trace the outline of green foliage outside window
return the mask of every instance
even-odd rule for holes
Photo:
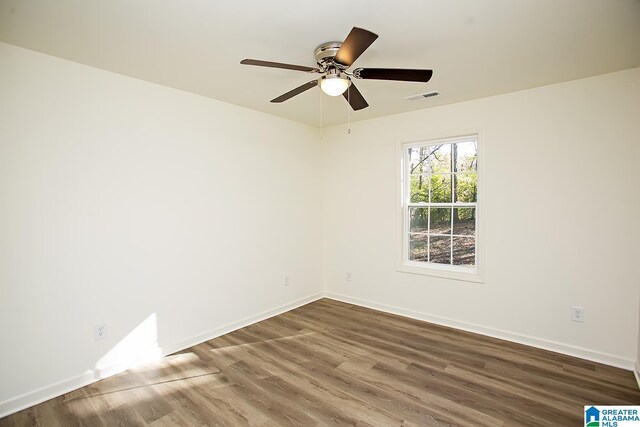
[[[411,157],[410,170],[411,175],[410,179],[411,203],[423,202],[428,203],[477,203],[477,157],[475,146],[470,147],[468,142],[463,144],[449,144],[412,148],[410,152]],[[411,214],[411,229],[426,229],[428,225],[428,208],[414,209]],[[474,220],[476,213],[474,208],[455,208],[453,212],[453,223]],[[451,220],[451,209],[431,209],[431,224]]]

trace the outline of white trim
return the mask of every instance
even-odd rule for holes
[[[7,416],[48,400],[98,381],[94,376],[95,372],[91,371],[77,376],[61,381],[55,383],[1,402],[0,403],[0,418]]]
[[[477,132],[467,132],[469,133],[462,134],[458,136],[447,137],[443,138],[433,138],[435,139],[428,138],[423,140],[413,141],[408,142],[406,141],[401,144],[407,148],[414,148],[424,146],[429,146],[443,144],[474,142],[477,140]]]
[[[0,418],[4,417],[69,392],[124,371],[134,366],[135,364],[127,365],[121,364],[101,369],[89,370],[83,374],[54,383],[49,385],[23,394],[7,400],[0,402]],[[160,357],[163,357],[236,330],[278,315],[323,298],[323,293],[317,293],[260,313],[199,334],[173,344],[162,347]]]
[[[638,360],[636,360],[635,365],[633,372],[638,386],[640,389],[640,359]]]
[[[446,318],[370,301],[325,291],[325,297],[331,299],[406,317],[483,335],[526,345],[600,363],[627,370],[634,370],[635,361],[617,356],[557,342],[475,324]]]
[[[171,354],[234,331],[289,311],[299,307],[324,298],[324,293],[320,292],[296,301],[292,302],[244,319],[226,325],[191,337],[169,346],[163,348],[163,355],[166,355]]]
[[[465,269],[464,267],[456,266],[446,266],[443,268],[436,264],[429,265],[428,268],[423,265],[418,265],[417,262],[407,261],[407,263],[396,267],[396,271],[400,272],[441,278],[479,284],[484,283],[484,279],[479,275],[477,269]]]

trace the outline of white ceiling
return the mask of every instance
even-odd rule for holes
[[[404,0],[386,1],[356,0],[320,3],[291,0],[252,0],[0,0],[0,40],[81,63],[318,126],[322,101],[324,126],[347,121],[347,107],[343,98],[323,96],[319,89],[312,89],[282,104],[271,104],[269,100],[313,78],[307,73],[239,65],[241,59],[250,58],[314,66],[313,49],[323,42],[343,39],[354,25],[376,32],[380,37],[355,63],[359,67],[431,68],[435,75],[428,84],[378,81],[356,81],[358,87],[370,104],[369,108],[350,114],[353,121],[493,95],[640,66],[640,0]],[[411,102],[404,97],[433,90],[441,91],[440,97]]]

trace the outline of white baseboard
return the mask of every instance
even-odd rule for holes
[[[617,356],[552,341],[475,324],[432,315],[352,297],[331,292],[325,292],[325,297],[331,299],[402,316],[479,334],[522,344],[555,352],[588,360],[628,370],[634,370],[635,361]]]
[[[179,342],[173,345],[162,347],[163,356],[168,355],[231,332],[289,311],[312,302],[324,298],[324,293],[318,293],[275,308],[250,317],[245,318],[239,321],[228,324],[210,331],[207,331]]]
[[[640,360],[637,360],[633,371],[635,378],[639,388],[640,388]]]
[[[90,370],[82,374],[41,388],[4,401],[0,403],[0,418],[4,417],[82,387],[132,368],[136,364],[128,365],[121,364],[98,370]],[[197,335],[168,346],[162,346],[161,357],[183,350],[192,346],[283,313],[317,300],[323,298],[323,293],[318,293],[263,312]]]
[[[90,371],[83,374],[64,380],[55,383],[27,393],[23,394],[11,399],[0,402],[0,418],[4,417],[32,406],[90,384],[98,380],[94,376],[94,371]]]

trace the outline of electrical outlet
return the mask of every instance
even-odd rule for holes
[[[346,272],[346,279],[347,281],[351,281],[352,280],[352,276],[351,272]]]
[[[107,336],[107,324],[105,323],[106,324],[102,324],[94,326],[94,337],[96,341],[99,340],[105,339]]]
[[[284,280],[284,286],[289,286],[290,284],[290,279],[289,275],[285,275]]]
[[[585,314],[584,312],[584,308],[575,306],[571,306],[571,320],[575,322],[579,322],[583,323]]]

